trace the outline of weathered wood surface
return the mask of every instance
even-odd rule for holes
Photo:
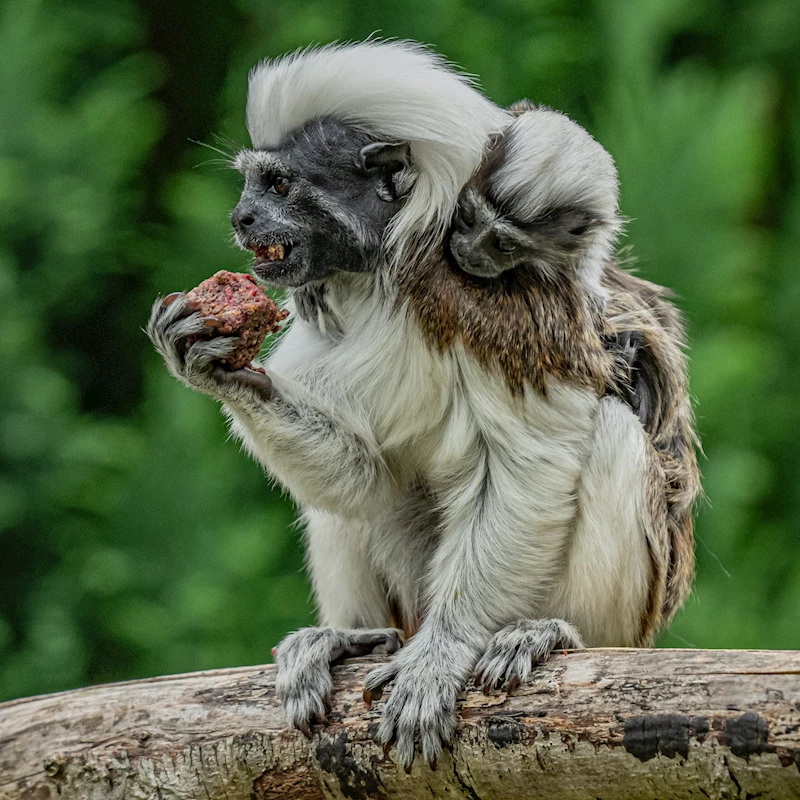
[[[379,657],[351,661],[335,668],[336,689],[329,726],[316,728],[312,740],[286,729],[274,690],[275,667],[238,668],[109,685],[0,704],[0,797],[4,800],[140,800],[233,800],[346,798],[350,800],[441,797],[498,800],[518,798],[633,800],[681,798],[800,798],[800,653],[771,651],[599,650],[557,654],[512,696],[467,692],[460,702],[457,739],[434,771],[418,762],[407,776],[372,742],[371,733],[384,704],[378,701],[368,713],[361,699],[362,678]]]

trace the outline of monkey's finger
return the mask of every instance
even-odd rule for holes
[[[179,298],[183,293],[181,292],[174,292],[165,296],[161,301],[161,308],[167,308]]]
[[[428,763],[433,771],[436,771],[437,762],[437,758],[442,746],[441,739],[437,731],[432,729],[423,729],[420,733],[420,749],[424,758]]]
[[[379,632],[364,634],[357,634],[343,647],[341,653],[337,656],[341,658],[358,657],[370,654],[377,647],[384,647],[387,654],[391,654],[397,651],[403,644],[402,633],[396,629],[389,632]]]
[[[187,300],[181,304],[181,308],[175,307],[177,311],[174,315],[174,319],[180,319],[200,310],[201,304],[197,299]],[[186,297],[185,293],[181,292],[173,292],[165,297],[161,302],[161,309],[167,309],[174,306],[176,302],[180,301]]]
[[[215,366],[214,371],[215,376],[220,383],[225,384],[229,384],[233,383],[253,389],[265,400],[269,401],[272,397],[272,382],[269,376],[265,373],[255,371],[246,367],[242,369],[234,370],[228,370],[220,366]]]
[[[395,662],[391,662],[375,669],[369,672],[365,678],[364,686],[373,692],[384,687],[395,678],[398,670]]]

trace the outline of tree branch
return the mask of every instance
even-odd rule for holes
[[[364,674],[380,657],[348,661],[335,668],[335,692],[328,726],[316,726],[311,741],[286,728],[274,688],[274,666],[222,670],[100,686],[0,704],[0,797],[4,800],[133,800],[146,799],[260,800],[267,797],[302,800],[454,797],[475,800],[601,798],[612,800],[761,797],[778,799],[800,797],[800,652],[765,651],[637,650],[598,649],[556,655],[511,697],[467,692],[460,702],[457,738],[434,772],[419,760],[409,777],[371,741],[383,702],[366,711],[360,695]]]

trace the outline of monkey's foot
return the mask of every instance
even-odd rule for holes
[[[278,666],[276,690],[282,701],[287,719],[290,725],[299,729],[307,736],[311,735],[310,725],[312,721],[326,722],[326,714],[333,686],[330,671],[331,663],[345,658],[363,656],[371,653],[378,647],[383,647],[386,653],[393,653],[403,646],[403,633],[395,629],[339,629],[312,627],[299,630],[285,637],[273,652]]]
[[[559,619],[521,620],[503,628],[492,637],[476,668],[475,685],[488,694],[493,689],[505,690],[510,693],[522,682],[526,681],[534,667],[546,661],[552,651],[562,649],[581,649],[585,647],[578,631],[571,624]]]
[[[415,740],[418,734],[420,751],[434,770],[442,748],[452,740],[456,724],[455,706],[457,695],[464,683],[463,674],[469,674],[474,658],[467,648],[440,644],[428,645],[417,639],[419,633],[408,646],[395,656],[392,662],[372,670],[366,677],[364,696],[368,705],[381,697],[383,688],[390,682],[394,683],[375,737],[388,755],[392,745],[396,746],[396,760],[410,773],[415,755]]]

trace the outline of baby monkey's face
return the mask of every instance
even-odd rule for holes
[[[558,273],[576,264],[585,248],[588,237],[598,221],[589,209],[568,205],[555,205],[544,209],[530,220],[518,219],[471,182],[461,193],[450,240],[450,251],[456,263],[463,271],[480,278],[496,278],[508,270],[528,267],[545,278],[557,279]]]
[[[509,221],[499,216],[490,202],[476,187],[468,186],[461,193],[450,241],[450,250],[458,266],[464,271],[477,277],[494,278],[518,265],[526,256],[527,242],[520,230]]]
[[[617,175],[611,156],[580,126],[562,114],[538,106],[520,114],[501,136],[493,141],[480,168],[461,192],[449,242],[450,253],[460,269],[479,278],[492,279],[512,270],[524,270],[535,280],[549,281],[558,280],[578,270],[584,260],[607,257],[612,250],[615,236],[619,228]]]

